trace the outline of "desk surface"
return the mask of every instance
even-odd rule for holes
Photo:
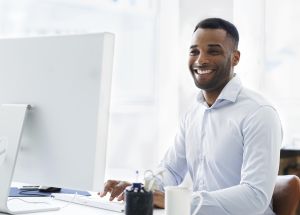
[[[78,214],[99,215],[123,215],[124,213],[115,212],[97,208],[67,202],[53,199],[53,203],[62,209],[55,211],[42,212],[34,213],[29,213],[27,214],[38,215],[61,215]],[[163,215],[165,214],[164,210],[160,209],[154,209],[154,211],[153,215]],[[43,202],[45,201],[44,197],[36,197],[35,196],[34,201],[40,202],[39,201]],[[12,186],[17,187],[18,187],[25,184],[16,182],[12,182]],[[25,197],[25,199],[27,198],[31,198],[29,197]]]
[[[61,209],[56,211],[50,211],[46,212],[32,213],[30,214],[37,215],[60,215],[79,214],[98,215],[123,215],[124,213],[115,212],[87,206],[77,204],[69,203],[62,201],[57,200],[53,200],[53,203],[58,206],[62,208]],[[159,209],[155,209],[153,214],[156,215],[164,215],[164,210]],[[37,197],[35,198],[38,202],[39,198],[42,202],[44,197]]]

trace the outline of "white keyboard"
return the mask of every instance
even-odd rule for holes
[[[83,196],[81,195],[69,194],[53,193],[52,195],[56,200],[60,200],[68,202],[70,202],[87,206],[95,207],[98,208],[112,211],[119,212],[121,213],[125,211],[125,204],[122,202],[113,202],[109,201],[106,199],[102,199],[101,197],[97,196]]]

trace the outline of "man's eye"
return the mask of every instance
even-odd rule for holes
[[[208,53],[213,55],[217,55],[221,53],[219,50],[209,50]]]
[[[197,50],[190,50],[190,55],[193,56],[200,54],[199,53],[199,51]]]

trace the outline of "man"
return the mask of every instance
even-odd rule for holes
[[[258,215],[273,214],[270,204],[279,165],[279,155],[282,137],[281,124],[276,110],[258,94],[243,87],[240,81],[233,71],[234,66],[238,64],[241,55],[238,49],[239,35],[235,26],[229,22],[218,18],[211,18],[201,21],[196,27],[192,39],[189,55],[189,68],[196,86],[201,89],[196,101],[183,118],[174,144],[167,152],[161,164],[166,170],[162,185],[177,185],[181,183],[188,171],[193,181],[193,191],[202,198],[198,214],[213,215]],[[111,199],[117,197],[122,200],[122,193],[128,182],[108,181],[101,195],[105,196],[107,192],[111,192]],[[154,197],[154,206],[164,207],[164,192],[155,192]],[[199,203],[199,198],[194,198],[192,203],[194,209]]]

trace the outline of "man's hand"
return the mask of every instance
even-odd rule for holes
[[[165,208],[165,193],[160,191],[154,191],[153,194],[153,203],[154,207],[159,208]]]
[[[108,192],[110,193],[110,197],[109,200],[111,201],[115,198],[117,198],[118,201],[120,201],[124,200],[124,191],[126,187],[131,185],[131,183],[125,181],[109,180],[105,183],[104,188],[104,189],[102,192],[98,193],[100,196],[101,197],[105,197]]]
[[[108,200],[112,201],[115,197],[119,201],[124,200],[124,191],[126,187],[131,185],[131,183],[125,181],[109,180],[105,183],[104,188],[103,192],[97,193],[101,196],[99,197],[103,197],[107,195],[107,193],[110,193],[110,199]],[[165,206],[165,196],[164,192],[158,191],[154,191],[153,194],[153,203],[154,207],[159,208],[164,208]]]

